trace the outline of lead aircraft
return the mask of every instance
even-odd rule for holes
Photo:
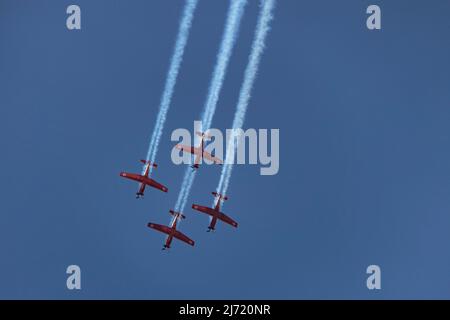
[[[162,249],[163,250],[169,249],[171,245],[173,238],[180,240],[194,247],[195,242],[184,234],[176,229],[178,220],[185,219],[185,216],[181,213],[170,210],[169,212],[174,218],[172,221],[170,226],[168,226],[152,223],[148,223],[148,227],[156,230],[163,233],[167,234],[167,237]]]

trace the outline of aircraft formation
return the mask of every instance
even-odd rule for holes
[[[168,235],[162,249],[169,249],[174,238],[193,246],[195,242],[177,229],[180,220],[185,218],[184,213],[175,211],[184,211],[190,191],[194,181],[195,171],[199,169],[201,161],[205,159],[214,164],[222,165],[220,179],[214,195],[215,201],[212,208],[193,203],[192,209],[203,214],[209,215],[211,219],[207,231],[214,231],[219,220],[236,228],[239,224],[221,211],[221,204],[228,199],[226,195],[232,171],[233,165],[224,165],[222,160],[205,151],[205,139],[209,139],[207,132],[212,122],[234,46],[238,37],[241,22],[248,0],[230,0],[222,37],[217,54],[201,117],[202,127],[206,132],[195,132],[202,138],[198,146],[176,145],[175,147],[184,153],[190,153],[195,159],[191,167],[192,171],[186,169],[178,198],[174,210],[169,211],[173,218],[169,226],[149,222],[148,227]],[[150,177],[153,168],[158,167],[155,163],[156,155],[167,116],[184,52],[188,39],[198,0],[186,0],[179,24],[178,34],[176,40],[163,91],[155,124],[148,149],[147,160],[140,160],[145,164],[141,174],[124,172],[119,173],[121,177],[135,181],[139,183],[139,188],[136,194],[136,198],[143,198],[147,185],[163,192],[168,192],[168,188]],[[242,129],[252,90],[257,74],[267,35],[269,31],[276,0],[260,0],[259,13],[248,60],[238,98],[231,128],[236,129]],[[232,150],[236,146],[228,146],[226,150]]]
[[[147,226],[152,229],[159,231],[167,235],[162,250],[170,249],[173,238],[177,239],[193,247],[196,242],[184,234],[177,229],[178,220],[185,219],[185,215],[180,212],[176,212],[173,210],[169,210],[169,214],[174,218],[169,226],[149,222]],[[143,198],[146,187],[149,186],[164,192],[168,192],[168,188],[162,184],[149,177],[151,167],[157,168],[157,164],[144,160],[140,160],[144,165],[144,169],[142,174],[125,172],[120,172],[121,177],[135,181],[139,183],[138,190],[136,193],[136,199]],[[237,228],[238,223],[224,213],[220,211],[220,206],[223,201],[228,200],[227,196],[215,192],[211,193],[216,198],[215,206],[212,208],[196,204],[192,204],[192,209],[210,216],[211,220],[207,232],[214,231],[218,220]],[[204,140],[210,136],[203,132],[196,132],[201,138],[200,145],[197,147],[182,145],[175,145],[177,149],[190,153],[195,157],[194,164],[190,167],[194,170],[198,170],[203,159],[207,159],[216,164],[222,165],[223,161],[219,158],[212,155],[204,150],[205,146]]]

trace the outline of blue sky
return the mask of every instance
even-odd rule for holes
[[[171,253],[160,252],[165,237],[145,227],[149,221],[166,224],[169,220],[168,212],[175,204],[185,167],[170,163],[170,133],[177,128],[191,128],[203,107],[228,7],[227,2],[200,0],[159,151],[154,178],[170,187],[168,195],[149,188],[143,201],[135,200],[136,185],[119,177],[120,170],[140,172],[139,160],[146,154],[184,1],[84,1],[24,1],[0,0],[0,142],[1,150],[0,209],[0,298],[79,299],[115,298],[156,299],[450,298],[450,256],[448,252],[450,217],[450,92],[449,2],[403,1],[313,1],[279,0],[247,114],[246,128],[280,128],[280,172],[274,176],[259,176],[259,166],[236,166],[224,211],[239,222],[238,230],[219,223],[216,233],[205,233],[209,219],[188,209],[180,229],[196,241],[194,248],[175,241]],[[258,15],[258,1],[249,1],[212,126],[222,129],[230,127]],[[209,205],[220,174],[218,167],[206,166],[199,170],[189,201]],[[68,31],[65,24],[67,5],[77,3],[82,9],[82,31]],[[370,31],[365,27],[367,5],[380,4],[382,11],[382,31]],[[372,263],[382,267],[382,290],[370,292],[366,287],[366,267]],[[82,267],[82,290],[67,291],[65,270],[72,263]]]

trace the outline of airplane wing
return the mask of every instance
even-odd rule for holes
[[[174,146],[176,148],[183,151],[188,152],[195,155],[199,156],[203,156],[203,158],[207,159],[214,162],[215,163],[221,164],[223,163],[222,159],[219,158],[211,155],[209,152],[205,151],[202,152],[201,148],[195,147],[178,144]]]
[[[124,172],[121,172],[120,175],[122,177],[136,181],[141,182],[142,182],[142,178],[144,178],[140,175],[131,173]]]
[[[150,178],[144,177],[142,179],[142,183],[143,183],[150,186],[160,190],[164,192],[167,192],[168,190],[169,189],[165,186],[161,184]]]
[[[175,147],[176,148],[180,150],[194,154],[201,154],[201,149],[191,146],[189,146],[177,144]]]
[[[150,223],[148,223],[148,227],[149,227],[158,231],[169,235],[172,231],[173,233],[173,229],[167,226],[158,224]],[[179,231],[175,230],[173,236],[179,240],[180,240],[192,246],[194,246],[195,242],[191,239]]]
[[[222,164],[223,162],[220,158],[213,156],[209,153],[205,151],[203,153],[203,158],[210,160],[217,164]]]
[[[223,213],[219,211],[217,211],[211,208],[194,204],[193,203],[192,208],[196,210],[214,217],[214,215],[218,219],[234,227],[238,227],[238,223]]]
[[[150,223],[148,223],[148,227],[154,229],[158,231],[166,234],[170,234],[171,230],[171,228],[167,226],[158,224]]]
[[[180,240],[192,246],[194,246],[194,244],[195,242],[191,239],[179,231],[176,230],[173,236],[179,240]]]

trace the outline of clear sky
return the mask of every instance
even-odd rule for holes
[[[189,207],[180,229],[197,242],[193,248],[175,240],[170,253],[160,251],[165,236],[146,227],[149,221],[166,224],[170,219],[167,213],[175,204],[185,167],[170,162],[170,133],[177,128],[191,128],[203,107],[228,7],[227,2],[200,0],[157,158],[158,165],[153,177],[169,187],[169,194],[148,188],[144,200],[135,200],[136,184],[119,177],[119,171],[141,172],[138,160],[146,156],[184,1],[0,0],[0,298],[250,299],[351,298],[450,298],[450,91],[449,1],[279,0],[249,107],[245,128],[280,128],[280,172],[274,176],[259,176],[259,166],[236,166],[223,211],[239,222],[237,230],[221,223],[214,234],[205,233],[209,220]],[[212,126],[222,129],[230,127],[257,19],[258,1],[249,0]],[[199,170],[189,201],[210,206],[221,168],[206,166]],[[382,6],[382,31],[369,31],[366,27],[366,9],[370,3]],[[74,2],[82,9],[82,31],[66,30],[66,7]],[[82,269],[82,290],[70,292],[66,287],[66,268],[73,263]],[[375,263],[382,269],[382,290],[370,292],[366,286],[366,268]]]

